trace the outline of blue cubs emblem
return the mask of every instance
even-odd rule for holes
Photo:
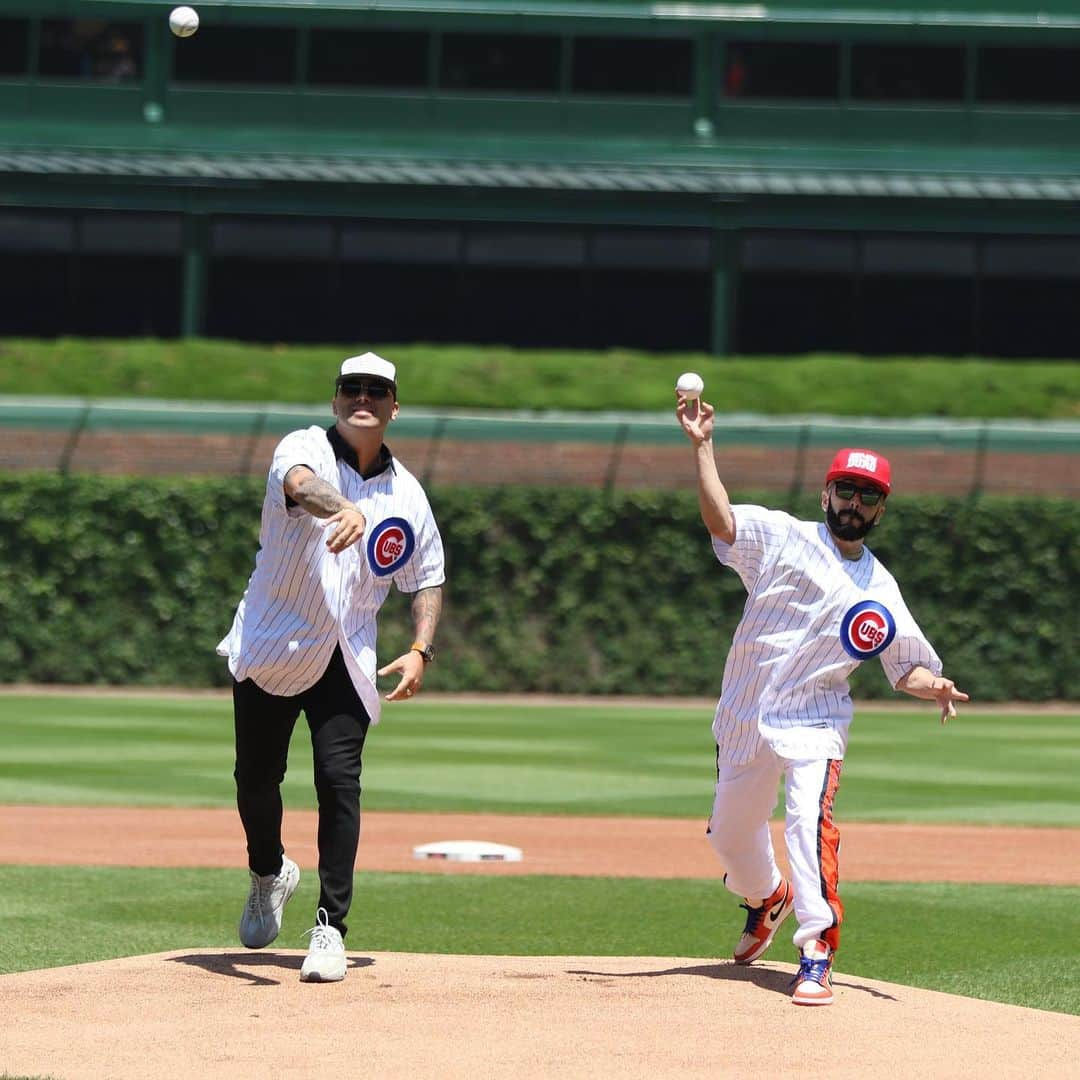
[[[851,607],[843,617],[840,630],[841,643],[848,654],[859,661],[879,655],[891,642],[896,632],[895,620],[887,608],[877,602],[864,600]]]
[[[372,530],[367,542],[367,549],[369,565],[376,576],[386,576],[392,574],[407,562],[415,548],[415,536],[411,526],[404,518],[386,518]]]

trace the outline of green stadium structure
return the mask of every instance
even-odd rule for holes
[[[223,0],[198,4],[202,27],[188,40],[171,37],[162,0],[0,0],[0,269],[10,284],[0,305],[0,333],[214,333],[257,340],[469,340],[517,344],[788,353],[824,348],[857,352],[1080,356],[1080,322],[1072,313],[1080,272],[1080,144],[1080,11],[1063,0],[820,0],[767,4],[574,0]]]

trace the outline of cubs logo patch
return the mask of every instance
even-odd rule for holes
[[[404,518],[386,518],[372,530],[367,541],[368,562],[374,574],[380,577],[390,575],[406,563],[415,548],[415,536],[411,526]]]
[[[856,604],[847,611],[842,620],[840,631],[841,643],[848,654],[859,661],[871,658],[882,652],[892,642],[896,629],[895,620],[886,607],[874,601],[866,600]]]

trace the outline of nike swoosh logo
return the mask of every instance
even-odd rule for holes
[[[766,921],[770,924],[776,923],[786,904],[786,896],[767,914]]]

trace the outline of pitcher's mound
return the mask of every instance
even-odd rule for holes
[[[929,992],[836,973],[836,1004],[826,1008],[797,1008],[787,997],[793,966],[768,962],[744,969],[722,960],[627,957],[509,957],[354,953],[343,983],[314,985],[297,981],[303,952],[273,949],[261,952],[208,950],[174,952],[0,977],[0,1015],[4,1016],[0,1066],[11,1074],[119,1080],[160,1076],[216,1078],[284,1077],[514,1077],[660,1077],[895,1076],[1065,1076],[1080,1059],[1080,1018]]]

